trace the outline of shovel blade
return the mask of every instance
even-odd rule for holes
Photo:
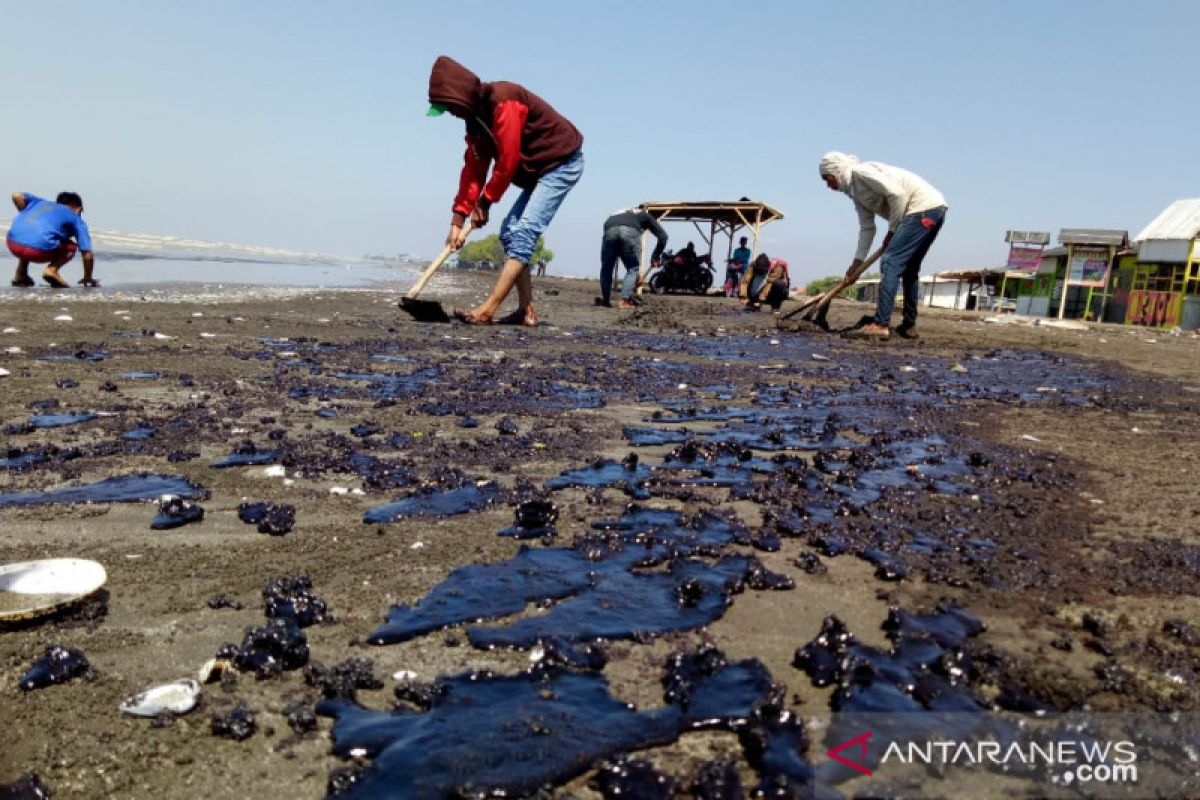
[[[400,300],[399,307],[410,315],[415,321],[422,322],[449,323],[451,319],[442,306],[440,302],[405,297]]]

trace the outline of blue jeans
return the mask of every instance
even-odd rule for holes
[[[528,266],[537,242],[553,218],[568,193],[581,178],[584,166],[583,152],[579,150],[561,164],[540,177],[534,187],[523,191],[507,214],[500,228],[499,238],[508,259],[515,259]]]
[[[898,286],[903,281],[903,323],[909,327],[915,326],[919,299],[919,271],[924,258],[943,225],[947,208],[943,206],[931,210],[907,215],[901,220],[883,257],[875,320],[876,324],[887,327],[890,323]]]
[[[618,258],[627,269],[621,291],[621,298],[628,300],[633,296],[640,270],[641,231],[633,227],[619,226],[605,230],[601,250],[601,296],[606,303],[610,301],[614,270]]]

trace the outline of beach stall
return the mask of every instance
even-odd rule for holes
[[[732,257],[733,245],[737,232],[743,228],[747,228],[753,241],[751,249],[755,257],[759,251],[759,239],[762,228],[771,222],[784,218],[784,214],[764,203],[743,198],[737,201],[651,201],[643,204],[648,213],[661,223],[670,222],[691,222],[714,259],[714,266],[719,263],[723,265]],[[727,236],[726,254],[719,260],[715,251],[718,235]],[[646,251],[648,234],[643,233],[641,262],[645,270],[647,264]]]
[[[1050,243],[1051,235],[1049,231],[1028,231],[1008,230],[1004,239],[1010,246],[1006,267],[998,292],[989,310],[1022,314],[1030,314],[1028,307],[1034,294],[1034,280],[1041,267],[1045,248]],[[1025,310],[1021,308],[1023,297]]]
[[[1135,237],[1136,249],[1122,254],[1118,260],[1111,303],[1112,311],[1104,316],[1107,321],[1155,327],[1181,327],[1188,329],[1200,328],[1200,197],[1175,201],[1162,212]]]
[[[1114,260],[1128,245],[1128,232],[1123,230],[1070,228],[1059,230],[1059,246],[1047,249],[1042,244],[1036,271],[1031,271],[1026,262],[1022,269],[1012,271],[1020,273],[1015,308],[1017,314],[1038,317],[1101,319],[1110,296],[1109,283]],[[1027,262],[1032,262],[1033,254],[1022,253],[1019,257]]]

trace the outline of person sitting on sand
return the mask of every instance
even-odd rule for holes
[[[743,304],[747,306],[747,310],[759,310],[763,303],[770,305],[776,314],[787,297],[789,289],[788,263],[782,259],[770,259],[765,253],[759,255],[743,275],[738,291]]]
[[[455,310],[455,316],[468,324],[515,323],[533,326],[538,323],[533,304],[529,263],[537,242],[584,171],[583,137],[573,124],[527,88],[511,82],[483,82],[473,72],[447,56],[439,56],[432,68],[429,84],[430,117],[447,112],[465,121],[467,147],[446,244],[458,250],[466,242],[463,227],[468,215],[477,229],[487,224],[491,206],[499,201],[511,183],[523,190],[502,223],[498,237],[507,257],[490,297],[471,311]],[[518,309],[511,315],[494,321],[497,310],[515,285],[518,291]],[[487,172],[493,163],[490,180]]]
[[[88,226],[82,218],[83,203],[79,195],[73,192],[62,192],[51,202],[30,194],[18,192],[11,196],[18,213],[11,224],[7,237],[8,250],[19,260],[12,283],[14,287],[31,287],[35,284],[28,272],[30,263],[47,264],[41,277],[54,288],[68,288],[69,284],[61,277],[59,270],[74,257],[77,250],[82,252],[83,276],[79,283],[84,286],[97,287],[100,283],[93,277],[94,259]]]

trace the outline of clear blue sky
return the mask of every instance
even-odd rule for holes
[[[825,150],[838,149],[912,169],[943,190],[951,206],[946,228],[926,263],[926,270],[1003,263],[1005,229],[1141,228],[1174,198],[1200,196],[1199,3],[1163,2],[754,2],[459,2],[188,1],[5,3],[4,125],[0,129],[5,191],[81,192],[93,227],[347,254],[413,252],[431,257],[441,247],[462,158],[461,122],[424,116],[429,67],[438,53],[450,54],[487,79],[522,82],[573,120],[585,135],[586,172],[547,234],[558,273],[596,274],[602,218],[615,209],[646,199],[761,198],[788,215],[765,230],[765,250],[787,258],[800,281],[842,271],[852,256],[857,229],[851,202],[820,183],[815,164]],[[693,232],[676,226],[671,244],[683,244]]]

